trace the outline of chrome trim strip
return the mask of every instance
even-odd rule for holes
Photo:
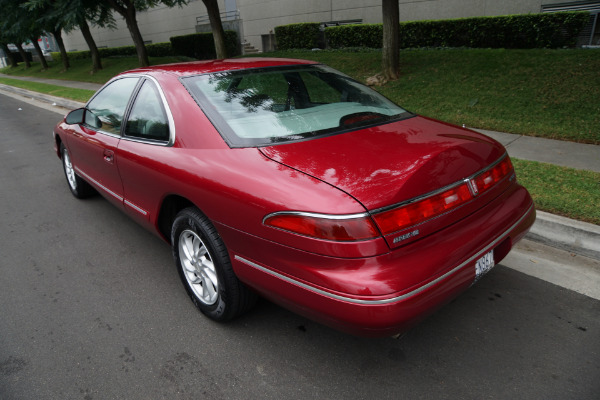
[[[405,299],[418,294],[454,274],[471,263],[494,247],[501,241],[505,239],[509,232],[518,226],[530,213],[534,207],[532,204],[527,211],[512,225],[494,240],[475,253],[475,254],[459,265],[436,279],[408,293],[388,299],[378,300],[365,300],[352,298],[331,293],[281,274],[237,255],[235,255],[235,259],[268,274],[292,284],[321,295],[334,299],[356,304],[369,305],[377,305],[388,304],[402,301]]]
[[[319,218],[334,220],[343,220],[361,218],[369,216],[369,213],[365,212],[364,213],[348,214],[325,214],[308,212],[294,211],[281,211],[277,212],[274,212],[267,215],[263,218],[263,225],[268,218],[279,215],[292,215]]]
[[[145,216],[149,215],[148,214],[148,212],[141,208],[137,206],[133,203],[128,200],[125,199],[124,202],[127,205]]]
[[[78,167],[74,166],[74,169],[81,175],[85,177],[85,178],[93,183],[100,188],[120,201],[123,201],[123,197],[115,193],[101,184],[79,169]]]
[[[441,188],[405,201],[393,205],[387,206],[377,209],[371,211],[371,214],[375,214],[387,211],[407,205],[441,193],[466,183],[477,176],[481,174],[486,172],[494,167],[498,164],[507,156],[506,150],[503,155],[494,162],[483,169],[475,173],[470,176],[459,181],[446,186]]]
[[[119,139],[121,139],[122,138],[120,134],[117,134],[100,129],[95,129],[88,126],[89,129],[95,130],[95,131],[104,135]]]
[[[138,137],[126,136],[122,136],[124,137],[120,137],[120,139],[125,141],[145,144],[157,146],[168,147],[172,145],[171,140],[167,141],[156,141],[147,139],[143,139]]]
[[[118,200],[124,202],[124,203],[140,213],[145,216],[147,216],[148,212],[126,199],[107,188],[76,167],[74,167],[76,171],[94,184]]]

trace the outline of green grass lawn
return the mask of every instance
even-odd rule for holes
[[[586,143],[600,144],[600,51],[580,49],[550,50],[544,49],[522,50],[488,49],[470,49],[422,50],[401,50],[401,78],[376,89],[395,102],[416,113],[461,125],[484,129]],[[296,50],[267,53],[271,56],[301,58],[322,62],[342,71],[362,82],[381,71],[381,51],[353,52]]]
[[[91,73],[92,66],[91,59],[75,60],[70,60],[71,68],[65,72],[61,61],[50,61],[48,70],[42,71],[40,63],[33,63],[31,68],[25,68],[25,64],[21,63],[15,68],[8,67],[0,69],[0,73],[9,75],[24,76],[34,76],[40,78],[70,80],[103,84],[118,73],[139,67],[137,57],[112,57],[103,59],[102,60],[103,69],[95,73]],[[190,58],[182,57],[150,57],[151,65],[165,64],[188,60]]]
[[[85,103],[95,92],[92,90],[69,88],[50,84],[25,81],[14,79],[0,77],[0,84],[3,84],[21,88],[54,96],[61,97]]]
[[[519,182],[528,189],[534,200],[537,209],[595,224],[600,225],[600,173],[564,167],[538,162],[512,159]]]

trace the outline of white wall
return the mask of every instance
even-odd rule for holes
[[[143,39],[153,43],[168,42],[170,37],[187,34],[195,33],[196,17],[206,15],[207,11],[201,0],[191,0],[187,6],[170,8],[163,6],[159,6],[149,10],[140,12],[136,16]],[[113,30],[91,27],[92,34],[98,47],[110,47],[134,45],[124,19],[115,11],[113,14],[117,23],[117,29]],[[64,36],[65,47],[68,51],[89,49],[80,31],[77,31]],[[225,11],[224,0],[219,0],[220,11]]]
[[[380,0],[236,0],[243,24],[244,39],[258,49],[262,47],[261,35],[270,33],[278,25],[305,22],[323,22],[341,20],[361,19],[365,23],[378,23],[382,21]],[[570,2],[565,0],[399,0],[401,21],[502,15],[511,14],[540,13],[542,4],[561,2]],[[137,14],[137,20],[144,39],[154,43],[168,41],[171,36],[181,35],[195,32],[196,17],[206,15],[206,9],[200,0],[191,0],[189,4],[182,8],[176,7],[171,9],[161,6]],[[124,20],[116,14],[118,29],[114,31],[103,29],[91,29],[98,46],[113,47],[133,44]],[[83,50],[88,49],[81,34],[77,32],[65,37],[65,44],[68,50]],[[225,0],[219,0],[220,11],[225,12]]]

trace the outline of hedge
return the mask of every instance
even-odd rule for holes
[[[310,49],[323,46],[323,44],[320,45],[321,32],[319,23],[295,23],[297,24],[292,24],[275,27],[275,33],[277,44],[277,48],[280,50],[295,49]]]
[[[91,58],[90,51],[88,50],[84,50],[82,51],[73,51],[67,52],[67,54],[70,60],[84,59]],[[49,53],[51,54],[53,60],[60,60],[61,56],[60,52],[53,52]]]
[[[213,59],[216,57],[216,53],[213,36],[211,32],[206,33],[198,33],[172,37],[170,39],[172,48],[175,55],[185,56],[198,59]],[[229,58],[239,54],[237,33],[234,31],[225,31],[225,44]]]
[[[589,12],[566,12],[468,18],[428,21],[400,22],[400,48],[431,47],[509,48],[558,48],[575,46],[578,35],[589,19]],[[354,47],[365,47],[382,48],[382,24],[361,24],[359,25],[347,25],[325,28],[325,35],[328,46],[333,48]]]
[[[122,47],[102,48],[98,49],[101,58],[105,58],[115,56],[136,56],[137,52],[135,46],[120,46]],[[173,55],[173,53],[170,42],[161,42],[159,43],[147,44],[146,49],[150,57],[160,57]],[[76,51],[68,52],[68,56],[71,60],[92,58],[89,50],[84,50],[82,51]],[[60,59],[60,52],[51,52],[52,57],[55,61]]]
[[[357,25],[345,25],[333,27],[327,27],[325,30],[325,36],[328,47],[334,48],[355,47],[382,48],[383,28],[382,24],[361,24]],[[400,25],[400,36],[402,36],[403,28],[402,22]]]

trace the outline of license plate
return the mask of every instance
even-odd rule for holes
[[[477,281],[490,270],[494,267],[494,250],[492,249],[487,253],[477,260],[475,264],[475,271],[476,273],[475,282]]]

